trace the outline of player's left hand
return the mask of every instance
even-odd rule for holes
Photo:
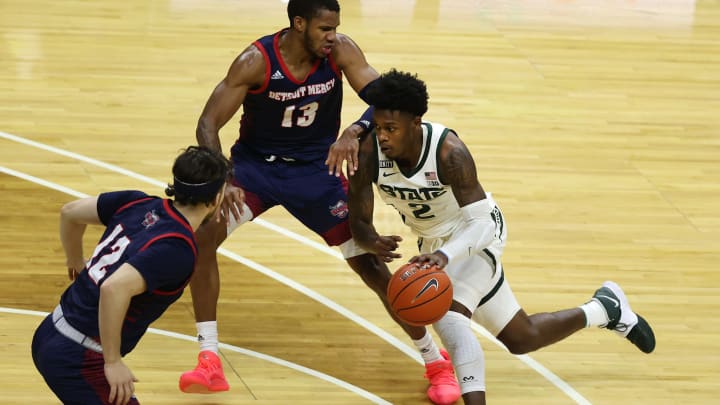
[[[217,213],[216,218],[217,222],[230,220],[230,215],[233,215],[236,221],[240,222],[243,211],[243,206],[245,198],[243,189],[228,183],[225,189],[224,196],[221,206]]]
[[[409,262],[413,263],[417,263],[423,267],[428,267],[436,265],[440,268],[444,268],[448,263],[448,259],[446,255],[441,252],[437,251],[429,254],[425,254],[417,255],[411,258]]]
[[[343,168],[343,162],[347,161],[348,176],[353,176],[358,166],[358,156],[359,144],[358,137],[363,130],[360,126],[354,124],[344,130],[340,137],[330,146],[327,160],[324,162],[328,166],[329,174],[338,177],[342,174]]]
[[[395,259],[402,258],[401,254],[396,252],[403,237],[396,235],[391,235],[389,236],[378,236],[372,246],[373,253],[384,262],[387,263],[391,262]]]

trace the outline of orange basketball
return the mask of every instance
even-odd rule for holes
[[[408,324],[419,326],[431,324],[443,317],[449,309],[453,299],[453,290],[451,281],[447,274],[437,266],[423,267],[415,263],[407,263],[400,267],[393,275],[388,285],[387,296],[391,306],[396,315]]]

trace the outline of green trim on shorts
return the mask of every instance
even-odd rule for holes
[[[504,271],[501,270],[501,274],[499,280],[489,293],[483,297],[478,305],[478,308],[491,299],[497,292],[500,288],[504,281]]]

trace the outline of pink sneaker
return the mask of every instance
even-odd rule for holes
[[[429,381],[430,385],[427,391],[428,398],[435,404],[440,405],[450,405],[455,403],[461,396],[460,388],[454,373],[454,370],[447,351],[441,348],[440,352],[444,359],[433,362],[425,365],[426,371],[425,376]]]
[[[189,393],[211,394],[211,393],[229,390],[229,386],[224,375],[220,358],[213,352],[208,350],[199,352],[198,359],[198,364],[194,370],[188,371],[182,374],[179,381],[179,388],[182,392]]]

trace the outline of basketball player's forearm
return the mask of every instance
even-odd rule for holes
[[[451,239],[437,250],[445,255],[449,263],[455,259],[461,257],[468,257],[473,256],[476,252],[485,248],[491,244],[495,237],[495,223],[490,214],[492,211],[493,207],[487,199],[484,199],[461,207],[461,212],[465,221],[464,225],[457,231],[453,235]]]
[[[348,127],[341,133],[340,138],[345,137],[347,137],[353,139],[359,139],[366,131],[363,126],[356,124],[358,123],[353,123]]]
[[[352,128],[356,136],[356,137],[360,137],[363,133],[368,132],[372,129],[373,123],[373,118],[374,108],[375,107],[371,106],[365,110],[361,117],[356,120],[348,129]]]
[[[100,224],[101,222],[98,216],[97,209],[98,197],[88,197],[69,202],[62,207],[60,211],[60,237],[63,248],[65,252],[68,264],[75,264],[84,261],[83,254],[82,241],[87,224]]]
[[[220,141],[219,135],[219,131],[217,127],[209,123],[202,117],[198,122],[196,130],[196,137],[197,141],[200,146],[205,146],[213,150],[217,151],[222,152],[222,147]]]
[[[82,239],[87,225],[71,221],[68,217],[61,217],[60,226],[60,237],[68,265],[75,262],[84,260],[83,253]],[[82,269],[75,269],[79,272]]]
[[[370,224],[362,222],[351,222],[351,231],[353,238],[358,245],[363,249],[371,253],[375,253],[375,241],[379,239],[379,234],[375,231],[374,227]]]
[[[125,315],[129,306],[131,296],[119,286],[104,284],[101,288],[98,317],[99,321],[100,339],[103,350],[104,359],[107,364],[121,360],[121,331]]]

